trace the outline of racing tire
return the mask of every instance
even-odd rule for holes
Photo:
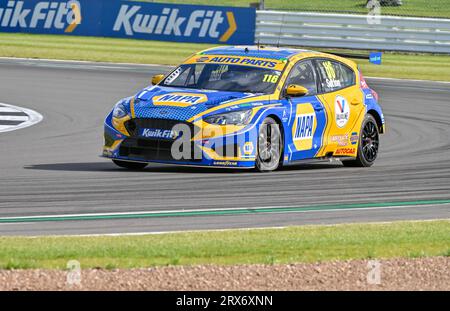
[[[113,163],[122,168],[124,168],[132,170],[139,170],[143,169],[148,165],[147,163],[133,162],[116,160],[112,160],[113,162]]]
[[[343,165],[347,167],[368,167],[372,166],[376,159],[378,155],[379,147],[379,129],[376,121],[372,115],[368,114],[364,120],[362,125],[361,130],[359,137],[358,151],[357,156],[354,160],[349,160],[343,161]]]
[[[267,117],[262,123],[259,129],[258,136],[257,148],[256,161],[255,167],[257,171],[262,172],[268,172],[273,171],[281,167],[282,163],[281,159],[282,157],[282,143],[283,141],[280,126],[273,118]]]

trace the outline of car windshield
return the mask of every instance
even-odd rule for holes
[[[164,79],[160,85],[165,86],[224,91],[237,92],[260,93],[268,94],[274,92],[276,85],[282,72],[271,69],[248,66],[225,64],[210,64],[198,63],[196,64],[184,64],[176,69]]]

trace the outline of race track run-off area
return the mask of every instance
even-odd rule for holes
[[[158,232],[187,230],[285,226],[308,224],[328,224],[352,222],[435,219],[450,218],[450,84],[444,83],[383,79],[367,79],[370,86],[378,92],[387,122],[387,133],[381,137],[380,156],[372,168],[345,168],[338,162],[287,167],[280,171],[264,174],[248,171],[186,168],[173,166],[151,165],[141,173],[118,168],[106,159],[100,158],[103,140],[103,120],[118,100],[131,95],[149,84],[152,74],[168,72],[168,66],[118,65],[4,59],[0,61],[0,121],[8,106],[1,103],[27,108],[45,116],[44,120],[28,128],[0,133],[0,235],[86,234]]]

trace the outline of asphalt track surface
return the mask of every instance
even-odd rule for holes
[[[275,227],[291,225],[450,218],[450,84],[382,79],[368,79],[368,83],[379,93],[386,117],[388,132],[381,137],[381,150],[376,164],[370,168],[345,168],[338,163],[328,163],[287,167],[280,171],[262,174],[250,171],[187,168],[172,166],[153,165],[141,172],[129,171],[115,167],[109,160],[101,158],[103,119],[118,99],[131,95],[147,85],[153,74],[169,71],[168,67],[155,66],[117,65],[0,59],[0,102],[32,109],[45,116],[43,121],[31,127],[0,134],[0,235],[92,234],[153,232],[258,227]]]

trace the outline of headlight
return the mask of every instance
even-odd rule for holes
[[[205,118],[204,117],[204,121],[211,124],[226,125],[244,125],[248,124],[251,118],[252,114],[252,110],[250,109],[248,110],[244,110],[226,113],[212,115]]]
[[[124,104],[124,100],[120,101],[115,105],[113,112],[113,117],[116,118],[121,118],[125,117],[128,113]]]

